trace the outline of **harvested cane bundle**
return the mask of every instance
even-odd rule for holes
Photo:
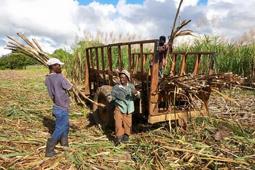
[[[246,87],[243,86],[245,78],[231,73],[226,73],[224,74],[201,75],[195,75],[189,74],[181,76],[167,77],[160,80],[159,86],[159,90],[162,96],[170,96],[170,98],[165,100],[170,100],[167,102],[178,101],[185,101],[186,105],[181,106],[180,105],[181,109],[186,109],[191,108],[195,109],[201,107],[196,104],[198,99],[207,105],[209,98],[211,92],[215,92],[216,94],[220,95],[225,99],[230,101],[238,105],[240,105],[236,101],[225,95],[221,93],[218,89],[228,88],[233,86],[240,87]],[[177,91],[178,88],[178,93]]]
[[[38,42],[34,39],[33,38],[31,42],[24,34],[18,33],[16,34],[24,41],[26,45],[25,45],[18,40],[12,37],[8,36],[7,36],[10,41],[8,43],[6,49],[12,50],[12,52],[19,53],[21,53],[36,60],[45,66],[48,67],[47,64],[46,64],[49,58],[49,55],[45,52],[42,49]],[[73,94],[76,102],[86,107],[86,105],[82,98],[87,100],[92,103],[97,105],[100,106],[104,107],[104,105],[99,103],[95,102],[88,97],[83,94],[77,87],[73,82],[73,87],[71,91]]]

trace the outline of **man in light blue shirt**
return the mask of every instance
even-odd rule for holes
[[[129,141],[129,137],[131,133],[132,121],[132,114],[134,111],[134,101],[135,97],[140,97],[140,92],[136,90],[134,86],[130,81],[130,75],[128,71],[126,70],[122,70],[119,75],[120,79],[120,84],[114,86],[111,93],[110,100],[114,103],[115,107],[114,115],[115,125],[115,133],[117,141],[115,142],[118,144],[121,142],[127,142]]]

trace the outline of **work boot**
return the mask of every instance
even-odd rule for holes
[[[61,146],[68,147],[69,147],[68,140],[68,136],[62,136],[60,140],[60,142]]]
[[[56,151],[55,153],[54,149],[57,143],[57,140],[52,139],[54,138],[50,138],[47,140],[46,151],[45,156],[48,157],[52,157],[56,155]]]
[[[121,144],[123,136],[118,136],[120,137],[116,137],[115,142],[116,147],[117,146]]]
[[[124,143],[128,143],[129,141],[129,135],[125,134],[124,134],[122,138],[122,142]]]

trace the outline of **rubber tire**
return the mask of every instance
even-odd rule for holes
[[[104,107],[100,107],[95,104],[93,104],[93,113],[95,121],[96,124],[101,126],[102,129],[114,127],[114,119],[113,115],[114,109],[112,104],[107,101],[107,95],[111,93],[112,89],[112,86],[106,85],[104,85],[98,88],[94,97],[94,101],[98,103],[103,103],[101,104],[107,105],[103,108]]]

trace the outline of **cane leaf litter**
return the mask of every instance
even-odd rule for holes
[[[47,73],[47,69],[40,67],[31,67],[26,70],[4,70],[0,72],[0,104],[0,123],[0,169],[110,169],[196,169],[215,169],[220,168],[255,169],[255,128],[254,124],[255,114],[255,100],[253,91],[245,91],[238,88],[222,92],[237,101],[239,106],[235,103],[230,101],[226,101],[225,98],[213,93],[210,100],[210,117],[203,117],[193,119],[189,122],[187,130],[183,130],[177,127],[170,130],[168,124],[159,124],[151,126],[142,124],[135,125],[136,133],[132,135],[130,143],[116,146],[109,140],[107,135],[94,126],[90,126],[88,118],[89,110],[78,107],[73,101],[71,105],[71,118],[70,147],[67,151],[59,146],[57,148],[58,156],[51,158],[45,158],[44,155],[46,139],[49,137],[54,127],[54,119],[51,112],[51,102],[48,97],[43,81]]]

